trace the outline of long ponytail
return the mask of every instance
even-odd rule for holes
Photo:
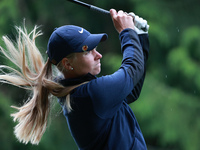
[[[50,93],[58,97],[67,96],[67,106],[69,110],[71,109],[70,104],[69,94],[72,89],[78,86],[69,87],[65,87],[53,81],[51,63],[48,59],[45,64],[43,57],[35,44],[35,39],[43,33],[40,31],[37,32],[38,27],[36,25],[34,28],[29,34],[25,27],[16,27],[18,33],[17,42],[12,42],[7,36],[3,36],[3,40],[6,46],[6,50],[0,46],[1,53],[9,59],[18,69],[13,68],[5,65],[0,65],[0,82],[10,84],[31,91],[31,95],[21,107],[11,106],[17,110],[17,112],[12,114],[13,120],[19,122],[15,127],[14,132],[19,141],[26,144],[30,142],[33,144],[38,144],[40,141],[42,136],[45,132],[48,120],[48,116],[50,109],[50,104],[51,102],[50,97]]]

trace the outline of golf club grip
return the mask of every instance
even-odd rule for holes
[[[110,12],[104,9],[91,5],[90,8],[90,9],[94,11],[99,12],[106,15],[110,15]]]
[[[89,9],[103,14],[108,15],[110,16],[110,12],[104,9],[91,5],[90,4],[90,8]],[[142,30],[146,32],[147,30],[148,32],[148,25],[144,26],[146,27],[139,28]]]

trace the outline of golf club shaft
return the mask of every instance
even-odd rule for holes
[[[102,13],[108,15],[110,15],[110,12],[106,10],[92,5],[82,2],[78,0],[67,0],[69,1],[77,4],[85,7],[94,11]]]
[[[82,2],[78,0],[67,0],[69,1],[77,4],[85,7],[89,9],[103,14],[108,15],[110,16],[110,12],[106,10],[92,5]],[[146,30],[147,32],[149,27],[147,24],[145,27],[139,28],[142,30],[146,32]]]

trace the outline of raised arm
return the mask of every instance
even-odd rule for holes
[[[146,73],[146,63],[148,59],[149,51],[149,41],[148,34],[142,34],[140,35],[139,36],[140,42],[143,50],[144,60],[144,73],[143,75],[137,84],[128,96],[127,95],[126,102],[129,104],[133,102],[138,99],[142,89]]]
[[[120,107],[124,101],[124,100],[131,92],[138,83],[142,77],[144,73],[144,56],[141,44],[139,38],[137,34],[134,30],[134,24],[132,18],[121,11],[117,13],[114,9],[111,13],[116,30],[120,33],[119,36],[121,44],[121,49],[123,56],[122,64],[119,70],[114,73],[114,74],[101,77],[91,81],[86,85],[88,90],[89,95],[93,102],[95,113],[102,118],[107,117],[111,117]]]

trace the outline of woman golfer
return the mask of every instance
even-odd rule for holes
[[[148,34],[144,34],[138,35],[134,26],[133,18],[122,11],[117,12],[112,8],[110,12],[114,25],[119,34],[119,38],[121,43],[121,50],[123,58],[120,68],[113,74],[96,78],[96,75],[100,73],[101,69],[101,65],[100,60],[103,56],[95,49],[99,43],[107,39],[107,34],[91,34],[86,30],[80,27],[72,25],[61,26],[54,31],[49,39],[47,50],[48,59],[46,64],[35,44],[35,38],[42,33],[36,31],[36,27],[32,32],[32,37],[27,33],[25,29],[18,28],[19,35],[17,49],[7,37],[3,38],[7,47],[7,51],[1,48],[2,53],[15,64],[19,67],[20,72],[10,67],[1,65],[1,70],[6,69],[12,73],[2,72],[0,76],[1,82],[9,83],[32,91],[32,95],[22,107],[14,107],[19,111],[11,115],[14,117],[14,121],[18,121],[18,125],[14,128],[16,136],[21,142],[26,143],[38,144],[46,128],[51,101],[50,98],[51,94],[59,98],[59,102],[63,109],[63,113],[66,118],[71,134],[80,150],[147,150],[144,138],[134,114],[128,104],[133,102],[139,97],[145,75],[145,69],[149,48]],[[52,64],[56,66],[64,76],[54,78],[52,74]]]

